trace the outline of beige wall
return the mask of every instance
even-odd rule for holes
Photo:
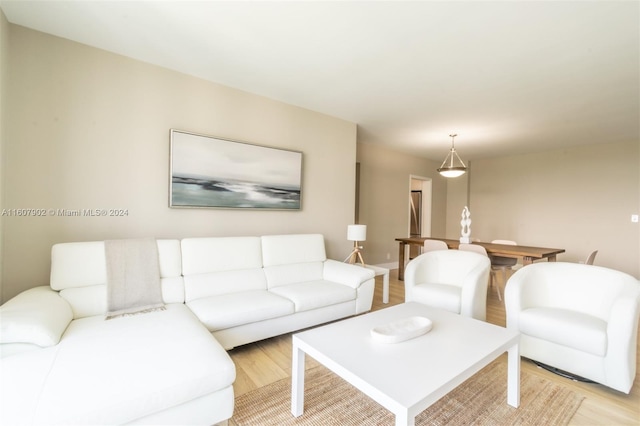
[[[594,264],[620,270],[640,278],[640,225],[631,222],[631,215],[640,213],[640,163],[639,142],[593,145],[540,153],[472,161],[469,174],[461,178],[444,180],[434,173],[439,164],[392,151],[372,144],[358,143],[358,160],[361,164],[360,222],[368,225],[368,237],[365,246],[365,261],[375,264],[389,264],[398,260],[396,237],[408,235],[408,196],[410,175],[414,174],[433,178],[434,192],[432,236],[456,239],[460,236],[460,216],[465,204],[470,207],[472,222],[472,237],[485,241],[496,239],[511,239],[525,245],[564,248],[566,252],[558,257],[559,261],[582,262],[592,250],[600,250]]]
[[[48,282],[50,245],[57,242],[148,236],[176,238],[188,236],[247,235],[296,232],[320,232],[326,235],[328,256],[342,260],[351,250],[346,237],[346,225],[353,222],[356,149],[356,125],[350,123],[8,24],[0,15],[0,208],[23,208],[127,208],[130,214],[125,218],[2,217],[0,223],[0,295],[3,302],[21,290]],[[398,262],[396,237],[408,235],[410,176],[433,178],[433,209],[431,234],[438,237],[458,238],[460,213],[466,203],[469,189],[473,237],[483,239],[510,238],[524,244],[562,247],[568,251],[558,260],[581,261],[592,248],[600,250],[595,263],[639,276],[639,225],[630,223],[630,214],[639,214],[640,162],[637,143],[591,146],[559,151],[473,161],[468,188],[467,177],[448,181],[435,173],[439,163],[396,152],[364,141],[357,144],[357,160],[360,164],[360,222],[369,225],[364,260],[375,265]],[[304,155],[303,208],[302,212],[168,209],[169,131],[170,127],[265,145],[303,151]]]
[[[585,259],[591,250],[599,250],[594,264],[620,270],[640,278],[640,224],[631,222],[631,215],[640,212],[640,196],[639,173],[640,165],[639,142],[628,143],[593,145],[540,153],[472,161],[470,179],[470,204],[472,237],[485,241],[496,239],[510,239],[524,245],[563,248],[567,252],[559,256],[560,261],[577,262]],[[459,231],[459,209],[447,211],[447,233],[454,238]],[[464,179],[450,186],[448,198],[462,199],[467,185]]]
[[[328,256],[341,259],[350,252],[350,243],[345,239],[346,226],[353,221],[356,142],[356,125],[317,113],[267,99],[10,24],[10,47],[3,46],[2,65],[8,49],[10,85],[2,93],[6,113],[2,121],[4,208],[82,209],[111,208],[128,209],[127,217],[3,217],[2,301],[27,288],[48,283],[50,247],[54,243],[149,236],[163,238],[317,232],[326,235]],[[251,211],[168,208],[169,132],[173,128],[303,152],[303,211]]]
[[[375,144],[358,143],[357,160],[360,164],[360,223],[367,225],[367,240],[364,244],[364,257],[366,262],[372,264],[387,264],[398,261],[398,244],[394,238],[409,236],[409,202],[412,175],[432,179],[432,219],[431,232],[432,236],[445,237],[445,220],[447,200],[446,180],[435,172],[440,163],[393,151]]]
[[[5,183],[2,177],[2,172],[5,168],[4,153],[5,127],[6,117],[6,102],[8,86],[8,65],[9,43],[9,24],[2,10],[0,10],[0,212],[4,207],[4,189]],[[2,292],[2,287],[3,263],[1,260],[3,258],[4,234],[3,230],[4,220],[0,217],[0,304],[2,300],[1,296]]]

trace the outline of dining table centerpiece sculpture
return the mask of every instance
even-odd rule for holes
[[[460,223],[461,225],[461,232],[460,243],[471,243],[471,225],[470,212],[467,206],[465,206],[462,212],[461,216],[462,218]]]

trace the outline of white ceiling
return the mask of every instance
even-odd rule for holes
[[[640,141],[640,1],[406,1],[256,1],[0,1],[0,6],[9,22],[58,36],[357,123],[360,141],[392,145],[396,149],[441,161],[450,147],[449,133],[457,132],[456,147],[462,158],[467,160],[587,144]]]

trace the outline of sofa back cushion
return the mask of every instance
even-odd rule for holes
[[[211,237],[209,238],[186,238],[181,241],[182,253],[182,264],[185,287],[185,300],[189,302],[196,299],[224,294],[255,290],[266,290],[266,283],[262,266],[262,258],[261,241],[259,237]]]
[[[78,288],[105,284],[107,280],[106,275],[106,267],[104,241],[96,241],[94,242],[79,242],[56,244],[52,247],[51,258],[51,268],[50,285],[55,290],[62,290],[70,288]]]
[[[269,288],[296,283],[322,280],[324,264],[326,260],[326,255],[323,234],[295,234],[293,235],[280,235],[262,236],[263,265]]]
[[[52,247],[50,285],[52,289],[60,291],[60,295],[70,303],[74,314],[74,319],[96,315],[103,315],[106,311],[107,302],[106,297],[106,288],[107,280],[105,250],[103,240],[93,242],[78,242],[57,244]],[[181,273],[181,265],[180,244],[179,240],[156,240],[158,249],[160,271],[163,299],[165,303],[184,303],[184,285]]]

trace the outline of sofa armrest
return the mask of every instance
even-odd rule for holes
[[[330,259],[328,259],[324,262],[323,277],[325,280],[334,282],[348,286],[352,288],[356,289],[363,283],[375,277],[375,271],[363,267],[345,263]]]
[[[8,301],[0,307],[0,344],[19,343],[28,343],[43,347],[56,345],[73,318],[73,312],[69,305],[58,293],[47,286],[41,286],[24,291]]]

